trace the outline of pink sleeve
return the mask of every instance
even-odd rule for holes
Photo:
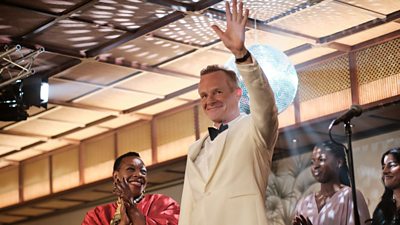
[[[95,213],[95,211],[93,210],[89,210],[91,211],[87,212],[85,216],[83,222],[82,220],[82,225],[96,225],[101,224],[101,222]]]
[[[146,219],[146,225],[177,225],[180,211],[179,205],[176,201],[169,197],[164,195],[158,194],[149,195],[145,202],[141,205],[142,211]]]
[[[109,224],[115,212],[116,204],[110,203],[105,205],[99,206],[87,212],[82,222],[82,225],[100,225]]]

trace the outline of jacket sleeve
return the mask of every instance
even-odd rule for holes
[[[192,212],[192,192],[190,187],[188,186],[190,185],[189,182],[188,172],[186,171],[184,180],[182,196],[181,201],[181,213],[179,219],[179,225],[190,225],[190,219],[189,219]],[[186,166],[186,170],[188,167],[186,164]]]
[[[274,95],[269,83],[262,70],[256,60],[253,57],[253,63],[249,64],[237,64],[237,67],[248,91],[250,99],[250,113],[257,136],[258,136],[256,141],[260,141],[261,148],[272,150],[278,137],[278,124],[277,109],[275,102]]]
[[[146,220],[146,225],[177,225],[179,217],[180,212],[180,208],[178,203],[173,199],[167,196],[160,194],[154,194],[147,204],[144,206],[144,210],[146,210],[145,216]]]

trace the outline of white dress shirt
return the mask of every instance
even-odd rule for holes
[[[201,148],[201,149],[194,162],[205,181],[207,179],[209,175],[209,164],[212,160],[214,149],[214,148],[219,145],[215,143],[218,143],[216,142],[223,141],[220,137],[220,135],[219,135],[213,140],[209,137],[206,138]],[[237,121],[240,117],[244,116],[244,114],[241,114],[233,120],[228,123],[227,122],[228,128]],[[218,128],[214,126],[214,128],[218,129]],[[222,132],[227,132],[227,130],[226,130]]]

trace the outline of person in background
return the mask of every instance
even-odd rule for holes
[[[179,220],[179,225],[263,225],[267,224],[265,201],[268,177],[272,159],[273,151],[278,134],[278,126],[277,111],[273,93],[268,81],[256,61],[245,47],[245,31],[249,10],[243,10],[243,3],[232,0],[232,10],[230,4],[226,1],[226,13],[227,27],[225,31],[220,30],[216,25],[212,27],[224,44],[236,58],[236,65],[248,90],[250,98],[250,115],[240,114],[239,103],[242,94],[235,72],[213,65],[202,70],[198,90],[201,99],[200,104],[205,114],[213,123],[213,127],[209,128],[209,134],[201,138],[190,147],[188,154],[181,205],[181,212]]]
[[[120,156],[115,160],[113,168],[114,192],[118,198],[117,202],[111,203],[97,207],[89,211],[84,218],[82,225],[106,225],[104,224],[117,225],[177,225],[179,216],[180,209],[178,203],[170,197],[160,194],[144,194],[147,183],[147,171],[145,166],[138,153],[134,152],[129,152]]]
[[[372,225],[396,225],[400,224],[400,159],[400,148],[394,148],[389,150],[384,153],[381,159],[382,171],[382,179],[385,189],[381,199],[373,213]]]
[[[344,147],[329,141],[316,145],[312,151],[311,166],[311,172],[313,176],[320,184],[320,190],[301,199],[297,204],[293,221],[293,225],[354,225],[352,192],[349,186],[350,185]],[[369,224],[370,215],[363,194],[357,190],[357,202],[361,225]]]

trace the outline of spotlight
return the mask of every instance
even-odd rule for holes
[[[21,81],[17,81],[14,85],[9,85],[1,89],[0,90],[0,120],[3,121],[16,121],[25,120],[29,116],[28,115],[25,110],[25,108],[23,104],[22,97],[21,87],[22,83]]]
[[[0,52],[0,121],[15,121],[26,120],[28,116],[27,110],[30,106],[34,106],[47,108],[48,92],[48,88],[47,79],[43,82],[41,76],[30,76],[35,73],[32,67],[34,59],[45,50],[42,48],[31,51],[29,49],[27,55],[20,45],[17,45],[9,49],[8,46],[4,46],[4,52]]]
[[[47,108],[48,94],[48,85],[47,81],[43,82],[41,78],[39,77],[32,76],[27,78],[22,81],[22,87],[23,99],[24,105],[28,106],[34,106]]]
[[[5,87],[0,90],[0,121],[15,121],[26,120],[28,116],[26,110],[33,106],[47,108],[48,94],[48,82],[42,82],[42,79],[40,77],[30,77],[23,80],[19,80],[12,84]]]

